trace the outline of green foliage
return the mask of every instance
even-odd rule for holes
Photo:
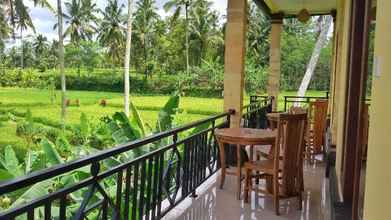
[[[124,4],[119,5],[117,0],[110,0],[102,13],[104,18],[100,24],[101,30],[105,30],[107,31],[102,31],[98,33],[98,39],[101,45],[108,49],[108,56],[113,64],[121,63],[121,58],[123,55],[123,48],[125,40],[125,35],[124,30],[120,25],[125,23],[125,17],[122,13]]]
[[[225,24],[221,22],[222,16],[211,7],[212,0],[171,0],[166,2],[164,9],[171,14],[165,18],[160,17],[155,0],[141,0],[136,2],[133,18],[131,62],[131,88],[133,92],[146,94],[170,94],[178,89],[186,95],[194,96],[221,97],[223,88],[224,60],[224,39]],[[102,12],[90,1],[73,0],[66,2],[64,17],[67,24],[65,35],[70,37],[71,42],[65,46],[67,89],[75,90],[123,92],[123,66],[126,15],[120,2],[116,0],[109,0]],[[57,41],[47,42],[44,36],[38,34],[31,40],[24,40],[23,49],[16,45],[6,49],[1,53],[2,65],[6,68],[0,68],[0,86],[44,88],[60,88],[60,80],[58,72],[54,70],[57,64]],[[296,90],[303,76],[318,34],[316,19],[312,19],[306,25],[294,19],[285,19],[282,37],[281,64],[281,90]],[[261,92],[266,90],[266,77],[269,61],[269,43],[270,23],[252,1],[249,6],[246,59],[246,74],[245,85],[247,93]],[[331,46],[330,40],[322,52],[310,86],[314,90],[327,90],[329,85]],[[186,36],[188,36],[190,65],[190,72],[186,67]],[[21,66],[20,49],[24,51],[23,63],[26,70],[14,69]],[[95,35],[97,40],[93,41]]]
[[[175,95],[171,97],[170,98],[165,105],[159,112],[158,119],[156,125],[156,132],[160,132],[171,129],[173,126],[173,118],[175,114],[176,114],[179,107],[180,98],[179,95]]]
[[[27,110],[27,112],[25,116],[25,120],[18,123],[17,126],[16,133],[17,135],[22,137],[26,140],[27,146],[28,150],[29,149],[31,148],[31,144],[36,144],[40,139],[43,133],[42,127],[35,124],[30,110]]]
[[[1,172],[4,178],[15,177],[20,176],[25,173],[24,172],[21,165],[18,160],[16,156],[15,152],[11,146],[6,146],[4,150],[4,154],[0,156],[0,162],[2,166],[3,170],[1,170]]]
[[[121,112],[116,112],[113,116],[111,121],[109,122],[109,126],[112,132],[112,136],[116,143],[119,144],[125,143],[131,141],[138,139],[142,137],[140,131],[132,125],[130,120],[128,118],[125,113]]]
[[[140,136],[145,137],[146,135],[146,128],[143,120],[140,114],[137,109],[137,107],[132,103],[134,102],[130,102],[129,104],[130,106],[130,110],[132,115],[131,120],[131,124],[135,125],[137,126],[140,133]]]

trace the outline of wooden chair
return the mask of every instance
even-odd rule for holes
[[[265,194],[272,195],[276,214],[279,215],[279,199],[282,198],[298,197],[300,210],[302,207],[303,175],[303,158],[305,125],[307,118],[307,114],[281,114],[277,124],[277,136],[273,151],[273,157],[269,159],[245,162],[244,166],[246,175],[244,198],[247,203],[249,199],[249,191],[252,190]],[[254,188],[252,186],[252,178],[258,178],[258,172],[262,178],[271,180],[272,188],[271,190],[264,189]],[[254,176],[254,171],[257,173]],[[282,157],[280,154],[282,151]]]
[[[289,114],[306,114],[307,112],[308,111],[304,108],[297,106],[292,106],[288,111]],[[273,149],[270,149],[269,152],[266,153],[266,152],[258,150],[256,153],[257,159],[258,160],[260,160],[262,156],[264,158],[268,158],[270,159]],[[306,129],[307,127],[307,122],[306,124]],[[304,130],[307,132],[307,129]],[[304,145],[306,142],[305,140]],[[304,136],[307,137],[307,136],[308,135]]]
[[[307,110],[304,108],[297,106],[292,106],[288,111],[288,113],[293,114],[303,114],[307,113]]]
[[[306,151],[307,157],[309,157],[310,161],[313,162],[315,158],[315,155],[322,154],[324,151],[324,132],[325,134],[327,116],[328,102],[327,100],[317,100],[309,104],[308,119],[308,131],[306,140],[307,144]]]

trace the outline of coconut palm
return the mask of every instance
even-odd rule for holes
[[[125,58],[124,61],[124,111],[127,116],[129,116],[129,107],[130,103],[129,103],[130,83],[129,72],[130,56],[131,42],[132,30],[133,14],[132,16],[133,10],[133,0],[128,0],[128,14],[126,36]]]
[[[2,5],[0,5],[0,41],[1,41],[9,37],[9,34],[11,30],[7,22],[5,15],[5,7]],[[2,3],[1,0],[0,1],[0,3]]]
[[[79,45],[81,40],[91,40],[93,35],[96,31],[96,28],[93,23],[97,21],[95,14],[98,10],[96,4],[92,3],[91,0],[73,0],[70,2],[65,2],[66,13],[64,13],[65,22],[68,26],[65,31],[64,34],[65,37],[69,36],[72,43]],[[55,28],[58,26],[56,24]]]
[[[63,130],[65,130],[66,116],[66,80],[64,66],[64,51],[63,36],[64,38],[63,29],[63,16],[62,5],[61,0],[57,0],[57,4],[58,32],[58,39],[59,37],[58,46],[58,50],[59,70],[61,78],[61,122]]]
[[[159,17],[157,13],[157,9],[155,5],[156,4],[155,0],[139,0],[137,3],[137,10],[135,14],[135,33],[141,44],[141,46],[143,55],[144,73],[147,77],[150,73],[150,65],[149,58],[150,48],[152,47],[151,42],[151,38],[152,38],[151,34],[154,34],[155,24]]]
[[[44,51],[48,48],[48,45],[47,38],[41,34],[39,34],[39,36],[38,34],[34,40],[33,45],[33,46],[35,54],[38,57],[40,57]]]
[[[267,66],[269,61],[269,46],[270,48],[269,38],[271,27],[270,20],[256,7],[255,3],[251,3],[249,10],[248,26],[247,37],[247,56],[257,62],[255,62],[259,67],[263,66]]]
[[[103,17],[102,21],[100,24],[100,30],[98,35],[98,39],[101,45],[108,49],[108,53],[113,64],[117,63],[120,59],[122,54],[121,49],[124,45],[125,36],[124,33],[125,29],[123,25],[125,21],[125,18],[122,12],[124,5],[118,5],[118,0],[110,0],[104,11],[102,11]]]
[[[5,47],[4,40],[8,38],[10,33],[11,33],[11,29],[8,24],[5,15],[5,7],[4,9],[3,5],[0,5],[0,56],[3,51]],[[2,1],[0,0],[0,3],[2,3]]]
[[[2,15],[5,16],[5,20],[9,20],[10,21],[12,28],[12,32],[16,29],[20,29],[20,34],[21,48],[23,48],[23,30],[30,28],[35,32],[35,29],[30,16],[28,12],[28,7],[25,5],[23,0],[0,0],[1,5],[4,6]],[[47,0],[32,0],[33,3],[42,7],[46,7],[52,10],[51,6],[50,5]],[[21,53],[21,67],[23,68],[24,67],[24,63],[23,50]],[[15,38],[15,33],[14,36]]]
[[[188,75],[189,73],[189,8],[192,4],[192,0],[170,0],[164,4],[164,8],[166,12],[171,11],[169,10],[175,9],[174,13],[172,17],[172,22],[175,22],[178,18],[182,10],[183,11],[184,9],[185,13],[186,31],[185,37],[186,35],[186,41],[185,45],[186,49],[186,71]]]
[[[24,5],[22,1],[15,1],[15,10],[16,14],[15,19],[16,17],[15,23],[16,21],[16,28],[19,29],[20,33],[21,51],[21,68],[24,68],[24,52],[23,50],[24,46],[23,35],[23,31],[28,29],[29,27],[33,29],[34,33],[35,31],[35,29],[33,24],[31,18],[28,13],[28,8]]]
[[[304,96],[307,90],[309,85],[320,56],[322,48],[326,45],[327,41],[327,35],[331,26],[332,22],[332,17],[330,16],[325,16],[318,20],[318,30],[320,30],[320,32],[314,48],[310,59],[308,63],[306,71],[304,75],[298,91],[296,96]]]
[[[216,11],[211,11],[212,2],[205,0],[198,0],[192,5],[192,9],[190,13],[190,20],[191,18],[190,29],[191,33],[190,38],[193,44],[192,45],[191,50],[194,56],[192,56],[195,64],[200,65],[202,60],[206,57],[207,53],[207,48],[213,45],[222,45],[224,41],[222,33],[218,26],[218,15]]]

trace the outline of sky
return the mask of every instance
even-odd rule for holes
[[[32,1],[25,1],[30,10],[30,14],[34,25],[36,29],[36,34],[42,34],[48,38],[48,40],[57,39],[57,34],[56,30],[53,30],[53,27],[56,22],[56,18],[54,14],[47,9],[33,6]],[[218,11],[222,15],[226,15],[227,0],[212,0],[213,3],[212,8]],[[162,7],[167,0],[156,0],[156,5],[158,9],[158,13],[163,17],[167,16],[170,13],[166,13]],[[95,0],[99,8],[104,9],[106,4],[107,0]],[[27,30],[27,33],[24,33],[24,36],[27,36],[27,38],[35,36],[33,30]],[[54,9],[57,7],[57,0],[48,0]],[[119,0],[119,4],[127,5],[127,0]],[[124,13],[126,13],[127,9],[124,9]]]

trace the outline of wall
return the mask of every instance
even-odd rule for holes
[[[337,51],[336,51],[338,59],[337,60],[335,76],[335,85],[333,85],[334,91],[333,97],[332,116],[332,128],[333,138],[332,142],[336,145],[337,149],[336,169],[338,181],[340,184],[341,182],[342,171],[341,170],[343,162],[343,148],[342,148],[344,141],[344,129],[346,93],[348,65],[348,59],[350,31],[350,23],[351,5],[350,1],[346,0],[341,0],[337,2],[338,6],[337,11],[336,31],[337,37]],[[340,193],[342,190],[340,187]]]
[[[391,206],[390,200],[391,194],[391,138],[391,118],[390,114],[391,104],[391,41],[391,0],[377,0],[377,10],[375,40],[375,59],[378,59],[380,77],[374,77],[372,87],[372,100],[370,116],[369,140],[366,179],[366,185],[364,209],[364,219],[373,220],[391,220],[391,214],[390,210]]]

